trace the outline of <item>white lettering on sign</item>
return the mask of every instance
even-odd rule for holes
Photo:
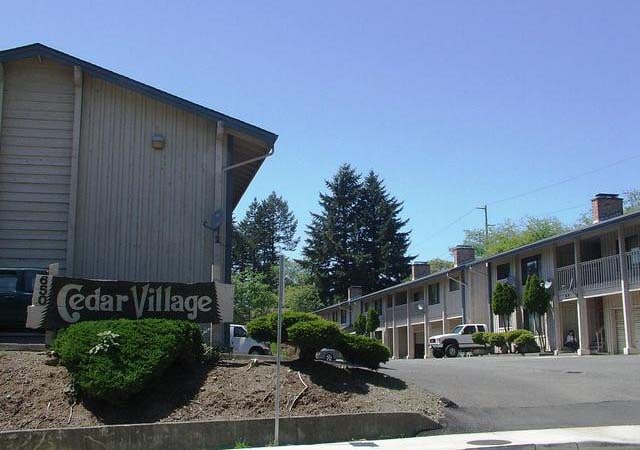
[[[205,295],[201,296],[193,295],[189,296],[171,295],[171,287],[153,289],[147,283],[142,288],[130,287],[136,317],[141,318],[145,312],[186,312],[188,320],[195,320],[200,312],[206,313],[211,312],[214,302],[212,297]],[[81,311],[85,310],[96,312],[122,312],[124,303],[130,300],[130,296],[121,294],[113,295],[103,295],[99,287],[86,296],[82,293],[83,285],[77,284],[66,284],[60,290],[56,299],[58,310],[61,318],[68,323],[74,323],[80,320]]]

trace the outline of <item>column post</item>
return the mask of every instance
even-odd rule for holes
[[[393,336],[392,340],[393,342],[392,355],[394,359],[399,359],[398,338],[398,334],[396,324],[396,295],[394,292],[392,295],[392,336]]]
[[[633,317],[632,304],[632,300],[629,293],[627,260],[626,253],[626,243],[624,237],[624,229],[622,225],[620,225],[617,231],[617,235],[619,251],[619,261],[621,273],[621,295],[622,299],[625,341],[625,345],[623,352],[625,355],[637,353],[632,337],[632,323]]]
[[[423,290],[423,315],[424,321],[423,325],[424,341],[424,353],[423,358],[429,358],[429,344],[430,326],[428,309],[427,288],[427,284],[425,283],[422,288]]]
[[[590,352],[590,338],[587,308],[587,302],[583,295],[583,290],[580,270],[581,252],[579,239],[574,239],[574,263],[576,275],[577,304],[578,326],[578,336],[579,342],[578,355],[588,355]]]
[[[407,359],[415,358],[414,340],[414,336],[411,324],[411,312],[410,303],[412,302],[411,295],[411,291],[407,289],[406,294],[406,313],[407,315],[406,320],[407,332],[406,330],[407,338]]]
[[[437,285],[438,289],[438,295],[443,294],[441,299],[442,311],[442,315],[443,329],[442,333],[445,334],[449,332],[448,328],[447,299],[447,289],[441,287],[439,281]]]
[[[386,317],[386,298],[384,298],[380,300],[381,304],[381,310],[380,308],[382,318],[381,323],[381,328],[383,329],[382,334],[382,343],[388,347],[387,336],[386,337],[387,332]],[[375,299],[374,301],[374,308],[375,306]]]

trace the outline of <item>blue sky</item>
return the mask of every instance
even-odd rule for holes
[[[376,170],[385,180],[390,192],[405,202],[404,214],[412,231],[411,252],[423,259],[448,256],[447,248],[462,241],[464,228],[483,226],[483,215],[479,210],[448,226],[476,206],[489,204],[489,222],[552,213],[571,224],[589,205],[589,198],[596,192],[618,192],[639,186],[640,151],[640,2],[504,1],[433,2],[237,1],[205,2],[77,2],[5,2],[0,20],[0,49],[41,42],[280,134],[275,155],[266,162],[236,212],[240,216],[253,196],[262,197],[274,190],[286,198],[299,220],[301,235],[327,179],[346,161],[363,171]],[[571,181],[505,202],[498,200],[574,177]]]

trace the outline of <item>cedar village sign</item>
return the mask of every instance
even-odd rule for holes
[[[220,314],[215,282],[200,283],[138,282],[97,280],[70,278],[46,275],[36,277],[32,301],[33,306],[29,308],[28,327],[55,330],[80,321],[126,318],[130,319],[155,318],[190,320],[200,323],[220,323]]]

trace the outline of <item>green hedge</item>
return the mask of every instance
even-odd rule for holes
[[[477,332],[472,335],[472,338],[473,342],[479,345],[487,345],[487,335],[490,333],[484,332]]]
[[[348,362],[373,369],[377,369],[381,363],[386,363],[389,359],[391,355],[388,348],[376,340],[363,336],[348,334],[343,334],[343,338],[341,343],[338,348]]]
[[[130,319],[79,322],[60,332],[53,343],[53,349],[59,354],[62,364],[68,368],[76,388],[82,394],[113,403],[122,403],[146,388],[176,361],[192,361],[202,357],[202,342],[201,331],[198,325],[192,322],[157,319],[131,320]]]
[[[343,333],[336,324],[311,313],[303,313],[290,311],[283,313],[282,342],[298,347],[300,359],[309,361],[313,359],[317,351],[323,348],[333,348],[341,351],[346,360],[352,363],[374,369],[378,368],[380,364],[388,361],[390,357],[389,349],[374,339]],[[277,332],[277,315],[274,313],[254,319],[247,324],[248,333],[254,339],[262,341],[275,341]]]
[[[340,346],[343,338],[343,334],[337,324],[321,319],[310,321],[303,321],[295,323],[287,329],[288,341],[299,349],[300,353],[300,359],[307,360],[314,360],[316,352],[326,347],[331,348],[336,348]]]
[[[275,342],[277,339],[277,313],[273,313],[259,317],[250,321],[247,325],[247,331],[251,337],[261,342]],[[289,342],[287,330],[293,325],[299,322],[323,320],[320,316],[310,313],[291,311],[287,311],[283,313],[282,332],[282,342]]]
[[[513,344],[514,344],[518,353],[536,353],[540,351],[539,347],[532,332],[527,330],[521,330],[525,333],[521,333],[513,340]]]

